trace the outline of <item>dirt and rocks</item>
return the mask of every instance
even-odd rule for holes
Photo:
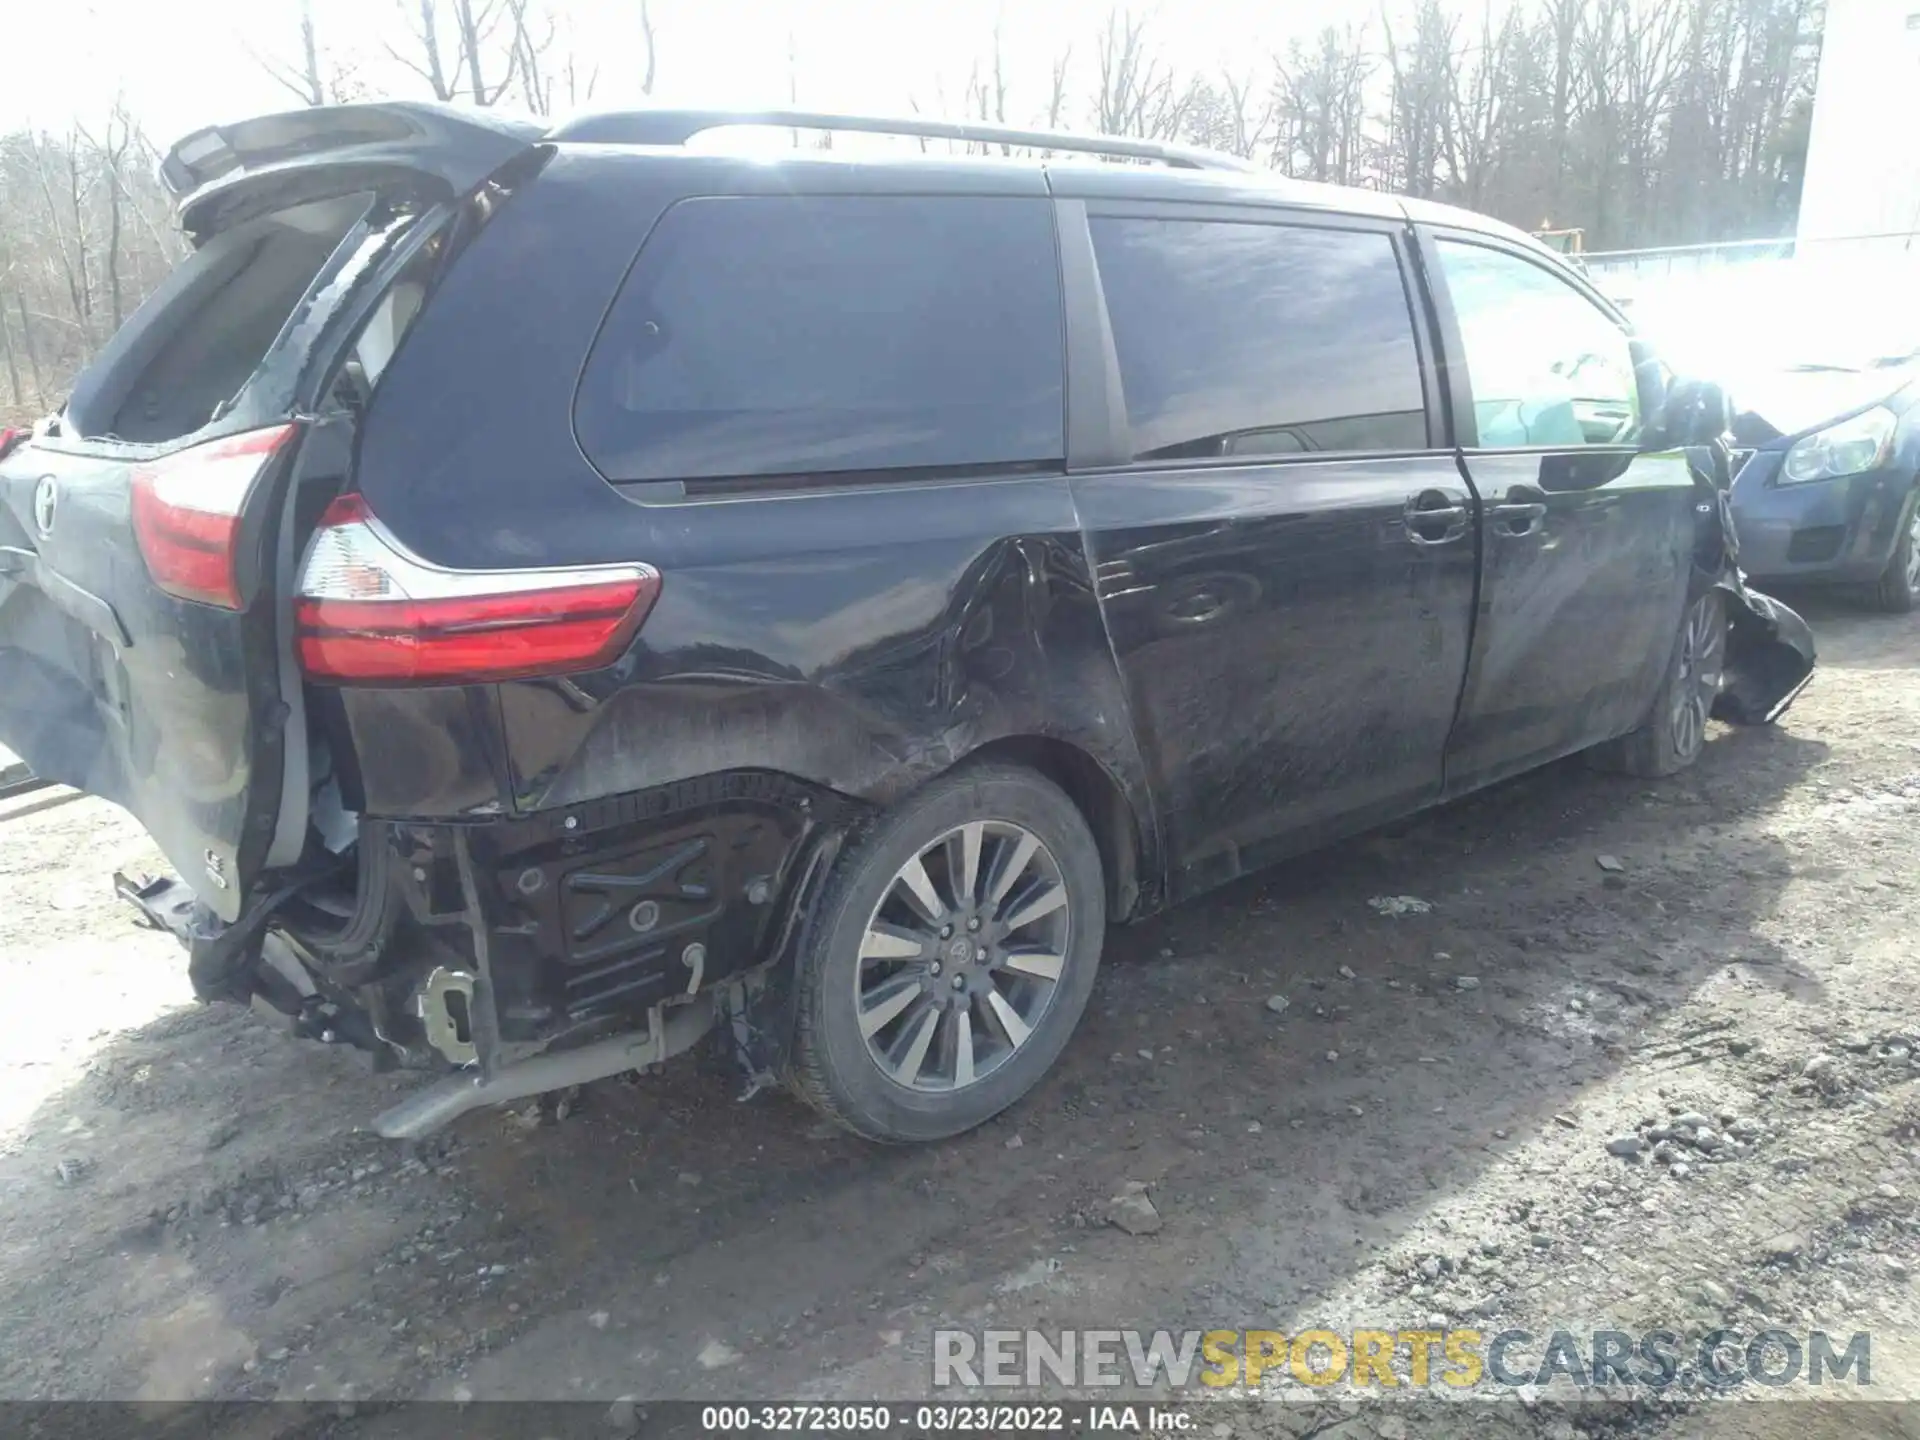
[[[737,1077],[711,1059],[467,1119],[425,1145],[396,1148],[356,1128],[419,1080],[368,1074],[356,1055],[290,1039],[250,1013],[192,1003],[178,950],[110,901],[110,873],[158,863],[135,825],[98,802],[33,795],[0,815],[0,1398],[580,1399],[606,1406],[615,1426],[647,1398],[926,1396],[933,1328],[1386,1329],[1673,1332],[1690,1345],[1712,1330],[1871,1333],[1871,1386],[1737,1387],[1730,1399],[1793,1397],[1809,1404],[1725,1404],[1686,1384],[1621,1410],[1556,1409],[1571,1381],[1516,1391],[1462,1434],[1898,1434],[1900,1411],[1831,1401],[1910,1398],[1920,1376],[1920,624],[1814,602],[1823,670],[1779,729],[1716,732],[1698,768],[1668,783],[1618,781],[1569,764],[1254,879],[1148,924],[1114,932],[1082,1033],[1039,1092],[981,1131],[940,1147],[888,1151],[844,1137],[778,1092],[742,1098]],[[1289,1386],[1255,1419],[1238,1410],[1214,1432],[1418,1434],[1430,1415],[1395,1408],[1404,1391]]]

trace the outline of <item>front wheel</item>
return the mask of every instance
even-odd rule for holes
[[[1872,588],[1871,599],[1875,608],[1888,613],[1910,613],[1920,604],[1920,497],[1909,502],[1909,510],[1898,542],[1886,570]]]
[[[1724,681],[1728,626],[1722,594],[1715,588],[1695,600],[1686,610],[1665,676],[1646,723],[1634,731],[1598,747],[1589,755],[1597,768],[1647,778],[1671,775],[1694,763],[1704,748],[1707,723]]]
[[[881,817],[839,860],[799,958],[794,1087],[803,1099],[845,1127],[874,1141],[913,1142],[944,1138],[977,1126],[1027,1093],[1053,1064],[1079,1021],[1091,989],[1105,936],[1105,888],[1098,848],[1082,815],[1063,792],[1039,775],[1017,767],[986,764],[964,768],[927,786]]]

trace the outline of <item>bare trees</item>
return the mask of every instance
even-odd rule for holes
[[[290,52],[277,45],[263,51],[249,46],[249,52],[263,71],[301,103],[309,107],[350,102],[364,98],[367,92],[354,61],[345,50],[329,45],[316,23],[315,0],[299,0],[295,42]]]
[[[963,66],[943,66],[953,91],[935,81],[931,109],[996,123],[1091,127],[1113,134],[1187,141],[1262,160],[1292,175],[1442,198],[1493,212],[1526,226],[1584,226],[1591,245],[1626,245],[1763,233],[1790,223],[1805,144],[1822,0],[1371,0],[1363,15],[1289,40],[1271,55],[1237,54],[1228,69],[1184,65],[1178,14],[1149,0],[1115,0],[1098,25],[1043,63],[1021,55],[995,22],[989,45]],[[582,65],[565,0],[392,0],[395,27],[384,43],[410,80],[440,100],[482,105],[513,103],[542,114],[584,102],[602,77]],[[300,0],[299,59],[272,71],[302,101],[338,98],[324,33],[315,37],[312,0]],[[638,57],[612,87],[635,99],[653,95],[658,69],[656,14],[665,0],[628,0],[626,43]],[[789,40],[787,95],[797,95],[803,34]]]
[[[0,138],[0,213],[7,217],[0,235],[0,356],[5,387],[0,406],[15,416],[29,415],[55,399],[78,368],[159,281],[185,248],[169,224],[167,200],[154,177],[157,157],[134,119],[117,104],[96,133],[77,123],[62,135],[28,131]]]
[[[1368,90],[1376,65],[1364,26],[1326,27],[1311,44],[1295,40],[1284,57],[1275,59],[1272,105],[1274,121],[1272,164],[1285,173],[1319,181],[1353,184],[1376,180],[1368,150]]]
[[[640,85],[641,94],[651,97],[656,79],[657,59],[657,38],[649,0],[638,0],[638,22],[644,50],[644,70]]]
[[[443,102],[461,100],[479,107],[492,107],[511,91],[521,75],[527,7],[512,0],[397,0],[407,20],[407,40],[385,45],[388,55],[428,85],[433,98]]]
[[[1189,87],[1180,135],[1191,143],[1248,159],[1253,159],[1264,141],[1269,109],[1254,110],[1255,93],[1248,78],[1225,72],[1218,80],[1196,79]]]
[[[976,58],[942,70],[965,88],[928,108],[995,123],[1095,128],[1122,135],[1187,141],[1249,157],[1297,177],[1402,190],[1465,204],[1527,226],[1582,226],[1595,249],[1776,234],[1791,225],[1806,145],[1823,0],[1370,0],[1363,14],[1261,53],[1250,46],[1224,67],[1188,65],[1178,13],[1147,0],[1117,0],[1101,22],[1046,56],[1024,55],[999,22]],[[118,108],[102,124],[0,137],[0,404],[32,407],[54,400],[75,369],[154,285],[180,251],[153,170],[155,156],[135,118]],[[282,0],[273,47],[258,61],[294,101],[307,106],[360,98],[378,69],[385,88],[465,105],[510,105],[543,114],[583,104],[601,87],[630,102],[653,96],[659,71],[657,19],[675,0],[629,0],[600,14],[631,61],[603,77],[594,37],[577,32],[570,0],[389,0],[382,32],[345,41],[321,0]],[[786,98],[798,98],[806,35],[788,37]]]
[[[385,46],[388,54],[427,84],[433,99],[448,103],[459,94],[460,74],[458,68],[450,68],[443,47],[438,0],[397,0],[408,19],[409,38],[403,47],[388,42]]]
[[[1804,0],[1733,0],[1727,4],[1695,7],[1683,45],[1686,61],[1675,83],[1666,160],[1653,208],[1669,230],[1684,237],[1706,227],[1731,235],[1778,225],[1790,209],[1805,149],[1812,69]]]
[[[543,116],[581,107],[591,100],[602,76],[599,61],[587,62],[573,32],[573,21],[563,6],[543,6],[536,0],[506,0],[510,36],[509,65],[516,79],[516,100],[526,111]],[[642,0],[639,16],[646,54],[642,93],[649,93],[653,78],[653,32],[647,4]]]
[[[1179,133],[1193,97],[1193,83],[1179,83],[1173,65],[1163,57],[1150,36],[1148,19],[1129,10],[1110,10],[1098,39],[1095,56],[1098,82],[1092,117],[1100,133],[1156,139],[1171,138]]]
[[[1371,185],[1455,201],[1530,226],[1581,225],[1594,246],[1626,246],[1766,234],[1791,224],[1817,60],[1819,0],[1384,0],[1376,25],[1325,29],[1313,41],[1296,41],[1273,63],[1271,159],[1276,168],[1307,178]]]
[[[462,103],[484,108],[507,104],[541,115],[582,104],[592,96],[600,78],[599,65],[586,63],[573,39],[566,7],[546,0],[395,0],[404,35],[384,41],[386,55],[426,86],[429,96],[444,103]],[[638,19],[646,56],[642,92],[650,94],[656,66],[654,29],[648,0],[640,0]]]
[[[328,103],[329,96],[321,71],[320,52],[311,0],[301,0],[299,15],[299,42],[297,63],[287,65],[267,56],[254,57],[265,72],[307,106],[317,107]]]
[[[105,230],[99,246],[100,268],[104,271],[109,305],[107,334],[118,329],[125,317],[125,291],[122,272],[129,258],[123,252],[123,237],[126,231],[129,208],[136,204],[128,185],[128,157],[139,135],[122,102],[110,113],[101,139],[96,140],[78,125],[73,134],[92,149],[106,213]],[[81,206],[76,192],[74,199],[76,215]]]
[[[1046,128],[1058,131],[1066,122],[1066,114],[1069,95],[1068,82],[1071,71],[1072,49],[1071,45],[1054,58],[1051,64],[1049,97],[1046,114]]]
[[[1388,186],[1419,197],[1432,197],[1441,182],[1440,169],[1443,156],[1457,168],[1458,150],[1453,128],[1459,98],[1456,73],[1458,18],[1439,0],[1418,0],[1411,14],[1410,32],[1397,39],[1391,8],[1382,7],[1384,54],[1390,77],[1387,116]]]

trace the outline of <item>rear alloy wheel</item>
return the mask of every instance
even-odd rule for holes
[[[1886,570],[1873,588],[1872,597],[1875,608],[1890,613],[1910,613],[1920,604],[1920,496],[1911,501],[1905,525]]]
[[[1641,728],[1595,749],[1591,755],[1596,767],[1649,778],[1671,775],[1692,764],[1704,749],[1707,724],[1725,678],[1728,627],[1722,594],[1711,589],[1687,607],[1671,660],[1648,720]]]
[[[1097,846],[1072,801],[1045,779],[1014,767],[982,765],[939,780],[889,813],[840,860],[801,958],[795,1083],[803,1098],[855,1132],[880,1141],[936,1140],[976,1126],[1025,1094],[1049,1068],[1077,1024],[1092,984],[1105,928],[1104,887]]]
[[[1053,1001],[1069,948],[1072,924],[1066,883],[1053,856],[1032,832],[1008,822],[973,820],[939,837],[900,868],[869,920],[855,979],[856,1005],[869,1056],[888,1077],[903,1087],[939,1094],[981,1084],[1029,1042]]]

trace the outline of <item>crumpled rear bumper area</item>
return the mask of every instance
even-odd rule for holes
[[[1729,625],[1726,680],[1712,714],[1733,724],[1756,725],[1777,721],[1810,680],[1817,660],[1811,627],[1799,614],[1773,597],[1748,589],[1737,574],[1719,587],[1727,597]]]

